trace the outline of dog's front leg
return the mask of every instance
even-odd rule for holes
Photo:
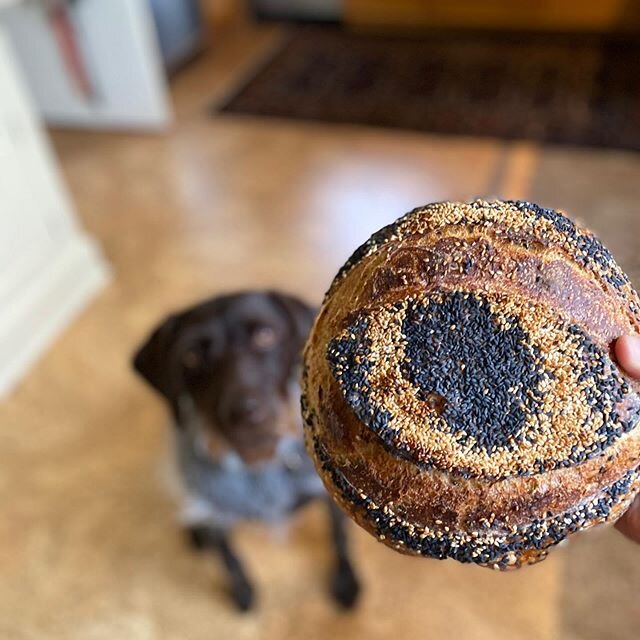
[[[227,533],[219,529],[201,525],[189,528],[188,532],[192,545],[199,549],[210,549],[216,551],[220,556],[228,573],[230,580],[230,592],[234,602],[240,610],[245,611],[251,609],[254,603],[254,590],[246,574],[242,564],[230,545]]]
[[[339,604],[346,608],[352,608],[356,603],[360,590],[360,584],[350,561],[345,528],[345,516],[329,497],[327,501],[330,516],[332,537],[334,542],[337,559],[337,566],[331,580],[331,590],[334,597]]]

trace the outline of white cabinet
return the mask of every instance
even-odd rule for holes
[[[64,190],[45,136],[24,92],[7,40],[0,31],[0,395],[6,392],[42,351],[106,280],[107,270],[95,245],[75,222],[69,200]]]

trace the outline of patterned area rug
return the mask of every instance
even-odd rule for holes
[[[410,129],[436,133],[534,140],[545,142],[602,146],[640,150],[640,42],[599,37],[522,34],[430,34],[418,39],[379,37],[348,32],[335,27],[310,27],[295,28],[282,46],[238,92],[214,111]]]

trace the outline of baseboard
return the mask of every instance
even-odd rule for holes
[[[81,233],[76,233],[60,248],[37,274],[17,289],[8,309],[3,309],[0,315],[0,398],[7,395],[40,356],[107,282],[109,278],[109,271],[98,249],[89,237]]]

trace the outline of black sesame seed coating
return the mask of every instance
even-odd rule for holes
[[[372,366],[368,357],[372,344],[366,334],[368,323],[366,318],[362,318],[355,321],[349,328],[346,336],[334,339],[330,344],[327,353],[327,359],[332,372],[336,379],[343,381],[343,390],[346,401],[362,422],[370,426],[383,440],[389,442],[393,437],[393,433],[388,426],[391,417],[389,412],[372,401],[372,392],[368,376]]]
[[[434,395],[442,399],[441,415],[450,431],[458,435],[459,446],[471,445],[489,452],[493,447],[514,448],[526,435],[524,429],[527,415],[539,411],[542,404],[538,387],[544,375],[550,375],[540,369],[540,353],[535,347],[527,346],[530,341],[514,317],[508,329],[501,328],[486,302],[460,292],[452,292],[440,303],[434,299],[410,302],[405,313],[402,332],[406,340],[406,358],[401,369],[407,380],[418,389],[418,397],[425,402]]]

